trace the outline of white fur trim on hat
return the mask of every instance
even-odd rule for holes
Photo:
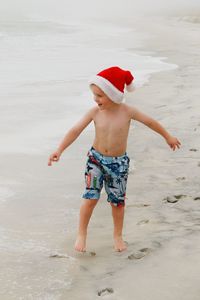
[[[123,101],[124,93],[123,93],[120,91],[106,79],[100,76],[96,75],[89,80],[89,85],[94,84],[98,86],[112,101],[118,104],[119,104]]]

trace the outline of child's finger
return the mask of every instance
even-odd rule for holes
[[[176,151],[176,148],[180,149],[178,148],[180,148],[178,144],[175,144],[174,147]]]
[[[50,156],[49,160],[48,165],[51,166],[53,161],[57,161],[56,160],[54,156]]]

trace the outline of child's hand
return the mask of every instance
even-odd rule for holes
[[[180,148],[181,143],[180,142],[176,137],[170,136],[166,139],[166,141],[171,148],[172,150],[173,148],[173,151],[177,149],[175,148]]]
[[[50,155],[48,162],[48,166],[51,166],[52,164],[52,162],[56,162],[60,160],[59,159],[61,155],[62,154],[58,151],[56,151]]]

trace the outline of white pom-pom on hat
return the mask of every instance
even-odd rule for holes
[[[134,87],[133,82],[134,78],[130,71],[127,71],[120,68],[116,66],[103,70],[89,80],[89,85],[94,84],[98,86],[112,101],[119,104],[123,101],[124,95],[124,87],[129,92],[133,91]]]

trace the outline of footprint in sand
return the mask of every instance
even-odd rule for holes
[[[177,181],[181,181],[186,179],[186,177],[177,177],[176,179]]]
[[[147,255],[149,252],[150,254],[151,249],[149,248],[143,248],[138,251],[136,251],[127,257],[129,260],[140,259]]]
[[[109,294],[114,293],[114,290],[111,288],[105,288],[103,289],[99,291],[98,291],[97,295],[98,293],[98,296],[103,296]]]
[[[145,219],[140,221],[136,224],[139,225],[143,225],[149,223],[149,220],[147,219]]]
[[[184,198],[188,195],[179,194],[177,195],[175,195],[170,197],[168,196],[163,199],[163,201],[171,203],[175,203],[179,201],[181,198]]]
[[[54,253],[56,254],[52,254],[48,257],[53,258],[70,258],[68,255],[64,254]]]
[[[193,151],[194,152],[199,151],[195,148],[191,148],[190,150],[189,148],[189,151]]]
[[[154,249],[159,248],[163,245],[161,243],[157,241],[153,241],[152,244],[153,248],[156,248]]]

